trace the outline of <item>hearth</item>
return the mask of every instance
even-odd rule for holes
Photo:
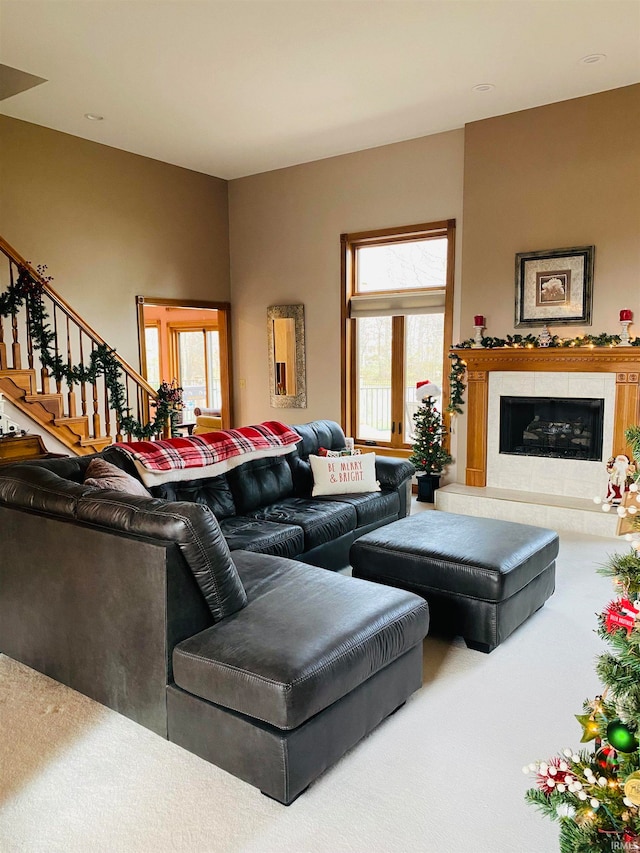
[[[604,399],[509,396],[500,396],[500,435],[499,452],[503,454],[591,461],[602,461],[604,408]]]

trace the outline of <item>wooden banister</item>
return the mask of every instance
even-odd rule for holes
[[[4,255],[8,262],[8,279],[10,286],[17,287],[19,280],[20,270],[24,269],[41,290],[38,298],[15,302],[6,323],[0,321],[0,384],[13,398],[13,402],[29,414],[42,426],[78,453],[92,453],[115,440],[131,439],[131,423],[136,431],[154,421],[151,415],[152,406],[157,400],[157,391],[130,365],[52,288],[47,279],[29,264],[4,238],[0,237],[0,260]],[[98,347],[107,349],[110,356],[98,363],[96,372],[88,371],[87,352],[94,356]],[[41,325],[36,326],[39,338],[33,330],[34,316],[49,319],[50,339],[43,344]],[[28,370],[21,370],[21,352],[27,353]],[[55,393],[50,393],[50,376],[55,377]],[[12,364],[6,363],[10,343]],[[78,407],[76,384],[80,386]],[[37,357],[40,362],[40,370],[35,362]],[[92,386],[87,394],[87,381]]]
[[[0,237],[0,251],[19,266],[26,268],[30,275],[42,285],[44,291],[57,307],[79,327],[91,340],[100,345],[109,346],[106,342],[55,290],[4,238]],[[124,360],[116,351],[114,355],[124,372],[151,396],[155,399],[156,392],[139,373]]]

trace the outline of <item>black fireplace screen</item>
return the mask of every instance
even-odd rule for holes
[[[602,444],[604,399],[569,399],[542,397],[500,397],[500,453],[597,461],[602,460]]]

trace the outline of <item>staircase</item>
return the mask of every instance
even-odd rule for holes
[[[34,346],[32,308],[32,302],[27,298],[24,305],[7,317],[0,316],[0,392],[36,424],[62,442],[75,456],[98,452],[114,441],[131,440],[131,435],[122,435],[118,411],[114,406],[103,374],[94,381],[70,384],[63,378],[55,379],[43,364],[38,348]],[[17,281],[21,270],[26,269],[33,280],[41,286],[39,298],[46,313],[52,334],[50,348],[69,365],[89,365],[91,353],[106,342],[53,290],[46,278],[28,264],[4,239],[0,237],[0,294]],[[112,353],[118,364],[120,383],[124,389],[127,411],[143,424],[150,423],[152,405],[158,396],[141,375],[115,353]]]

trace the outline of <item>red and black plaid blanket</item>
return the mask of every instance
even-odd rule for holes
[[[245,454],[271,450],[280,451],[299,442],[301,437],[282,422],[270,421],[261,424],[229,430],[223,430],[194,436],[182,437],[153,441],[145,441],[126,443],[117,443],[113,445],[127,454],[146,469],[154,471],[168,471],[177,469],[196,468],[216,464]]]

